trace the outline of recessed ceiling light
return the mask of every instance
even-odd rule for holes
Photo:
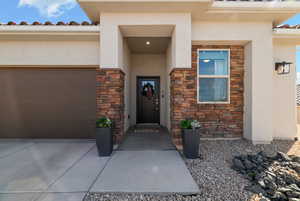
[[[146,45],[150,45],[150,41],[146,41]]]
[[[206,63],[210,62],[210,60],[208,59],[204,59],[206,60],[202,60]]]

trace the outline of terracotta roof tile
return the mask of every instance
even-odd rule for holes
[[[54,25],[52,22],[48,21],[47,21],[43,24],[46,25]]]
[[[81,25],[85,26],[92,25],[99,25],[100,23],[96,21],[97,22],[92,22],[92,23],[85,21],[84,21],[80,23],[76,22],[77,21],[64,22],[60,21],[56,23],[56,24],[49,21],[47,21],[43,23],[36,21],[31,24],[25,21],[21,21],[19,24],[13,21],[10,21],[5,24],[6,23],[0,23],[0,25],[20,25],[24,26],[29,25],[41,25],[39,26],[44,25],[48,26],[51,25],[56,25],[73,26],[77,26]]]
[[[279,25],[274,28],[288,29],[300,29],[300,25],[295,25],[281,24],[283,25]]]
[[[31,24],[33,25],[42,25],[40,22],[36,21]]]

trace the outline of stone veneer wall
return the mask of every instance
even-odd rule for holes
[[[179,122],[183,119],[191,118],[196,119],[201,122],[202,128],[200,129],[202,137],[242,137],[243,131],[243,119],[244,97],[244,46],[213,46],[193,45],[192,50],[192,69],[174,69],[170,74],[171,83],[170,87],[171,95],[171,131],[176,145],[181,143]],[[230,104],[197,104],[197,49],[230,49]]]
[[[115,143],[119,143],[122,139],[124,135],[124,82],[125,74],[119,69],[98,69],[96,73],[96,84],[97,82],[96,90],[97,118],[106,116],[110,118],[113,122],[113,131],[114,139]]]

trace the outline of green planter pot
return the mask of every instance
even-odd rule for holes
[[[188,129],[183,129],[182,134],[183,152],[186,158],[193,159],[195,159],[199,157],[199,148],[200,138],[197,128],[196,130]]]
[[[96,128],[96,143],[98,151],[99,156],[104,156],[102,157],[109,156],[110,156],[113,150],[113,142],[112,129],[110,128]]]

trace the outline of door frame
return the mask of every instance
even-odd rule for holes
[[[161,111],[161,98],[160,85],[161,79],[160,81],[160,76],[136,76],[136,124],[144,124],[140,122],[139,121],[139,115],[138,117],[139,111],[139,80],[142,79],[157,79],[158,83],[158,89],[159,95],[158,93],[159,99],[159,100],[158,123],[160,126],[161,122],[161,117],[160,119]],[[157,124],[155,123],[154,123],[152,124]]]

